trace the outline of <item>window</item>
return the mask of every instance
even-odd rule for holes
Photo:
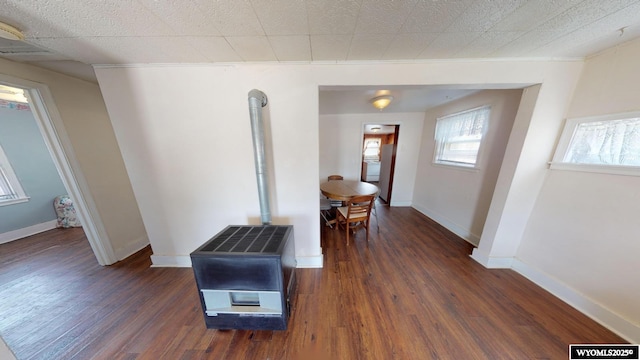
[[[1,146],[0,147],[0,206],[8,205],[28,201],[28,198],[24,192],[21,185],[12,168]]]
[[[379,160],[380,150],[381,138],[371,138],[365,140],[364,143],[363,156],[365,160]]]
[[[564,128],[552,165],[553,169],[565,169],[624,174],[640,174],[640,113],[631,113],[596,117],[569,119]]]
[[[434,162],[440,164],[476,168],[478,155],[482,141],[487,128],[490,114],[490,106],[485,106],[438,118],[436,121]]]

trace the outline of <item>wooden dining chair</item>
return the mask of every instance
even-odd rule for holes
[[[380,190],[378,190],[378,192],[374,195],[374,199],[373,203],[372,212],[376,220],[377,231],[379,234],[380,230],[379,221],[378,219],[376,205],[378,198],[379,198]]]
[[[346,232],[346,239],[347,245],[349,245],[350,231],[354,229],[354,237],[356,231],[360,225],[366,229],[366,240],[369,241],[369,227],[371,211],[375,197],[374,195],[365,195],[363,196],[357,196],[352,198],[347,202],[347,206],[341,207],[337,209],[336,216],[337,228],[344,225]]]
[[[333,200],[332,198],[331,202],[331,206],[337,208],[345,205],[343,201],[339,200]],[[345,180],[344,179],[342,175],[329,175],[328,177],[328,181],[343,180]]]
[[[325,225],[330,227],[332,228],[331,222],[328,218],[329,213],[332,209],[331,202],[329,199],[322,199],[321,197],[320,202],[320,213],[325,222]]]

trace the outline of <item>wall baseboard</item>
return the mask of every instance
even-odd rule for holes
[[[26,237],[50,230],[55,229],[57,224],[57,220],[52,220],[50,221],[33,225],[28,227],[7,232],[0,234],[0,244],[6,243]]]
[[[141,250],[150,244],[149,240],[145,235],[129,243],[125,246],[114,250],[116,256],[119,261],[124,259],[128,257]]]
[[[489,269],[508,269],[512,268],[514,257],[491,257],[484,253],[479,250],[479,248],[474,248],[470,257],[485,267]]]
[[[151,255],[152,264],[151,267],[192,267],[190,256],[169,256]]]
[[[513,261],[512,269],[584,314],[631,343],[640,344],[640,325],[634,324],[570,287],[549,275],[522,262],[514,258]]]
[[[480,251],[476,248],[471,255],[472,259],[489,269],[512,269],[561,300],[631,343],[640,343],[640,326],[633,324],[606,308],[549,275],[522,262],[514,258],[499,257],[501,258],[490,257]]]
[[[323,255],[318,255],[320,256],[306,256],[296,257],[296,268],[322,268],[323,266]]]
[[[477,247],[480,241],[480,237],[472,233],[468,230],[458,225],[444,217],[437,214],[422,206],[414,204],[412,207],[426,216],[446,228],[460,237],[471,244]]]

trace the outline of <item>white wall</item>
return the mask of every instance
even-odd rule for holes
[[[79,166],[76,170],[84,176],[88,185],[87,193],[83,195],[92,199],[104,226],[108,239],[117,259],[122,259],[148,244],[148,240],[134,196],[113,131],[99,87],[95,84],[29,65],[0,59],[0,73],[13,77],[47,85],[52,95]]]
[[[544,83],[549,95],[541,97],[536,105],[543,117],[550,107],[555,107],[575,81],[575,72],[581,68],[581,62],[507,62],[503,61],[469,62],[460,61],[411,64],[343,64],[327,65],[299,64],[293,65],[277,64],[173,66],[99,67],[96,72],[154,252],[154,264],[190,265],[188,253],[230,224],[259,223],[259,210],[250,132],[247,93],[254,88],[264,91],[269,98],[268,113],[273,140],[272,164],[275,180],[272,193],[274,224],[292,224],[295,230],[297,258],[302,266],[322,266],[318,213],[319,175],[319,86],[352,85],[470,85],[477,88]],[[517,200],[533,203],[535,192]],[[512,240],[519,244],[520,232]]]
[[[477,245],[480,239],[502,162],[506,146],[520,101],[522,90],[484,90],[451,103],[431,109],[426,114],[413,201],[414,207],[468,241]],[[436,118],[486,105],[491,106],[491,115],[482,148],[479,154],[477,165],[478,169],[459,168],[433,164],[435,123]]]
[[[640,342],[640,271],[638,256],[640,252],[640,177],[555,170],[550,169],[523,235],[523,239],[517,254],[518,259],[531,271],[562,284],[574,294],[579,294],[574,304],[622,334],[632,342]],[[612,49],[587,61],[568,113],[567,117],[592,116],[633,111],[640,111],[640,68],[637,60],[640,56],[640,40]]]
[[[14,360],[16,359],[13,353],[8,347],[5,342],[3,338],[0,335],[0,359],[7,360]]]
[[[347,179],[360,180],[362,154],[363,130],[364,124],[372,124],[399,125],[399,133],[397,141],[397,152],[391,206],[410,206],[412,202],[417,161],[424,117],[423,113],[382,113],[372,114],[350,114],[320,115],[319,120],[319,146],[320,150],[319,169],[320,182],[326,181],[328,175],[335,174],[341,174]]]
[[[114,68],[97,69],[97,73],[152,245],[154,265],[190,266],[188,254],[228,225],[261,224],[260,217],[248,105],[248,92],[255,87],[267,95],[269,104],[263,110],[267,136],[272,144],[267,150],[269,163],[272,222],[278,225],[294,225],[297,255],[302,265],[308,257],[318,257],[319,249],[318,195],[308,189],[318,189],[318,138],[317,134],[318,86],[301,85],[304,77],[287,73],[285,67],[239,67],[231,66]]]

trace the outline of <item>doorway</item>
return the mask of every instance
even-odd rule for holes
[[[73,199],[76,212],[83,225],[83,229],[99,264],[108,265],[113,263],[117,260],[99,216],[91,197],[86,184],[74,155],[72,147],[66,133],[64,125],[55,105],[52,95],[46,85],[6,75],[0,74],[0,84],[24,90],[24,92],[40,132],[68,195]]]
[[[360,172],[361,181],[370,182],[376,184],[380,189],[380,194],[379,198],[390,205],[392,195],[393,183],[393,178],[395,171],[395,164],[400,125],[394,124],[382,124],[368,123],[363,125],[362,154],[362,159]]]

